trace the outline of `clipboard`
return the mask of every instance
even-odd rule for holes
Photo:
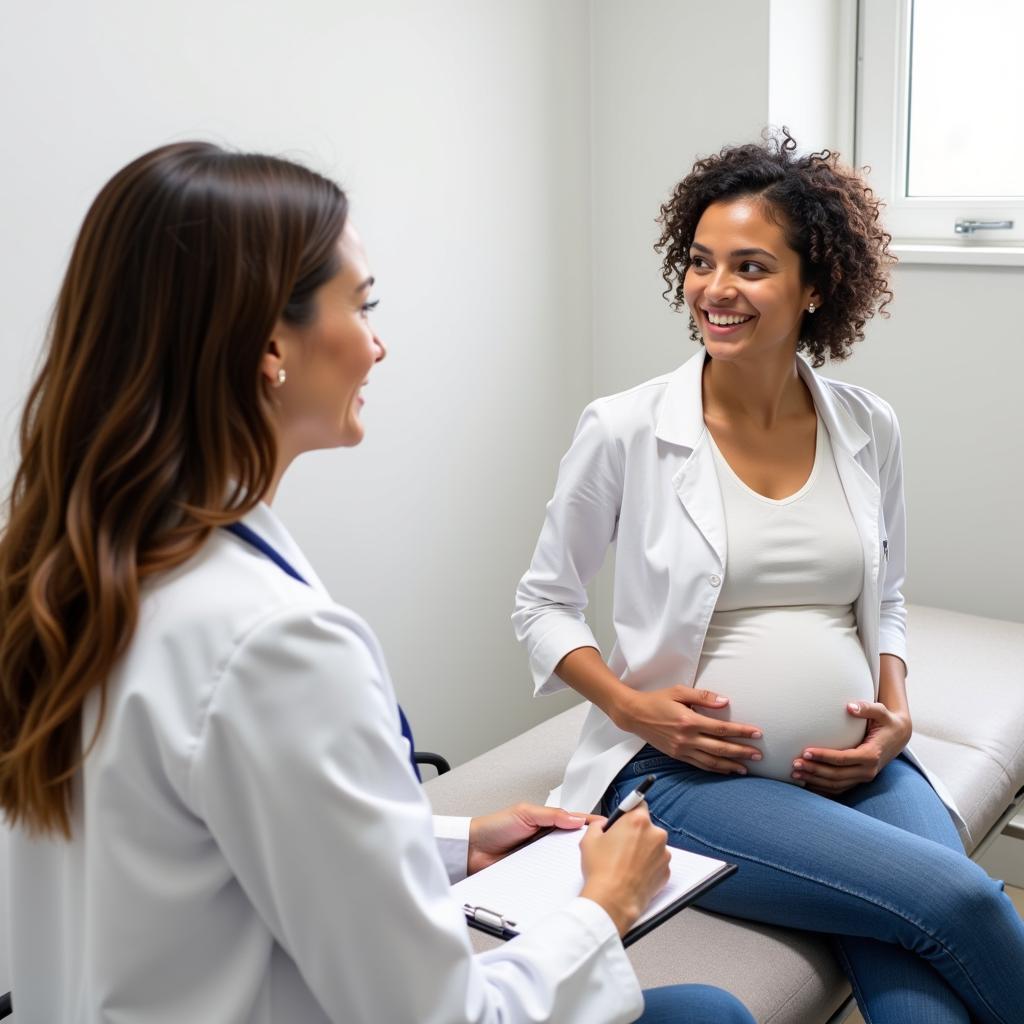
[[[554,909],[566,905],[579,894],[584,882],[579,859],[579,843],[585,830],[576,832],[556,830],[534,839],[491,866],[453,885],[452,893],[462,903],[468,926],[507,941],[533,926]],[[669,847],[672,858],[670,880],[623,938],[623,946],[629,946],[658,927],[736,871],[736,865]]]
[[[627,947],[658,927],[677,913],[690,905],[705,893],[730,876],[738,870],[738,865],[724,862],[714,874],[660,911],[655,915],[630,929],[623,938],[623,946]]]

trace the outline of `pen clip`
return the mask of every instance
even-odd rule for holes
[[[506,918],[501,914],[479,906],[475,907],[464,903],[464,912],[467,918],[477,923],[499,931],[510,930],[515,927],[515,922]]]

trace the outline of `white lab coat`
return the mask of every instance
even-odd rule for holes
[[[598,645],[585,619],[586,587],[600,567],[611,543],[616,545],[613,616],[616,641],[607,664],[628,685],[645,691],[694,682],[707,629],[727,570],[726,526],[718,478],[703,415],[701,383],[705,354],[703,350],[675,371],[591,404],[583,411],[572,445],[563,460],[531,565],[519,584],[513,620],[518,638],[526,644],[536,694],[552,693],[566,686],[554,673],[555,666],[570,650]],[[900,434],[892,407],[865,389],[820,376],[800,357],[796,364],[829,434],[838,473],[862,543],[864,572],[862,589],[854,608],[860,640],[878,692],[880,653],[892,653],[906,661],[906,614],[901,587],[905,579],[906,538]],[[643,739],[618,729],[600,709],[592,705],[560,788],[551,793],[549,802],[589,808],[595,806],[618,771],[643,745]],[[947,789],[908,751],[952,812],[964,837],[968,833]]]
[[[269,508],[260,506],[244,519],[313,584],[306,587],[231,534],[218,530],[191,562],[145,587],[137,634],[111,677],[105,724],[77,782],[73,841],[31,838],[19,829],[12,836],[13,991],[18,1024],[111,1022],[252,1024],[334,1022],[405,1024],[541,1021],[626,1022],[643,1008],[638,984],[610,918],[596,903],[580,898],[529,933],[476,957],[434,836],[428,803],[411,771],[392,686],[377,641],[363,620],[330,600],[308,563]],[[465,872],[468,820],[441,820],[452,877]],[[89,703],[83,734],[89,738],[98,704]]]

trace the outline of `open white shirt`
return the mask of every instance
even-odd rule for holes
[[[675,371],[591,403],[583,411],[570,449],[564,456],[531,564],[518,587],[513,618],[517,637],[526,644],[536,694],[548,694],[566,687],[554,669],[565,655],[578,647],[599,647],[585,617],[588,587],[613,543],[616,549],[613,589],[614,645],[607,659],[610,668],[627,686],[646,691],[694,682],[709,626],[728,573],[726,520],[710,436],[704,423],[701,383],[706,354],[703,349]],[[906,525],[900,433],[895,415],[888,403],[861,387],[819,376],[801,356],[795,365],[825,426],[842,489],[862,546],[863,581],[853,609],[859,638],[877,692],[881,652],[907,659],[905,602],[902,592],[906,563]],[[560,788],[550,793],[549,802],[588,809],[596,805],[616,774],[644,744],[639,736],[621,730],[592,704]],[[908,748],[903,752],[922,770],[953,815],[965,840],[969,834],[947,788]]]
[[[109,1022],[257,1024],[335,1021],[404,1024],[537,1021],[614,1022],[634,1020],[643,1007],[639,987],[610,918],[596,903],[579,898],[534,930],[490,952],[473,956],[462,912],[450,894],[446,860],[454,877],[465,871],[468,820],[439,818],[441,858],[428,803],[410,769],[407,744],[400,733],[395,695],[376,639],[364,621],[331,601],[309,564],[269,508],[259,505],[244,521],[282,554],[311,585],[300,584],[260,553],[219,529],[193,560],[145,587],[136,635],[109,680],[107,713],[98,740],[77,777],[72,841],[32,838],[19,828],[11,837],[11,907],[13,990],[18,1024]],[[92,734],[98,702],[91,699],[82,725],[86,742]]]

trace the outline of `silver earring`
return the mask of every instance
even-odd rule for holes
[[[813,302],[809,304],[808,309],[808,313],[812,314],[815,312],[816,308],[815,304]]]
[[[279,388],[287,381],[287,375],[285,369],[282,367],[277,371],[275,387]]]

